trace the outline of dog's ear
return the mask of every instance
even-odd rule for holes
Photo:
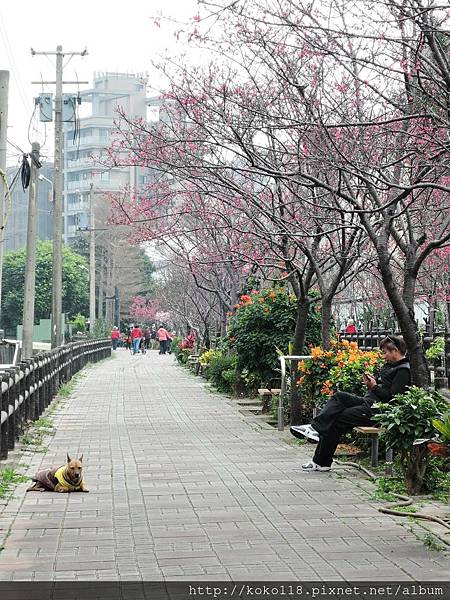
[[[83,461],[83,453],[79,458],[78,460],[81,462]]]
[[[68,453],[67,454],[67,463],[70,463],[71,461],[71,459]]]

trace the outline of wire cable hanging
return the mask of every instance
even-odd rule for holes
[[[4,214],[0,216],[0,240],[3,244],[3,238],[4,232],[10,212],[12,206],[11,193],[10,186],[9,186],[6,174],[1,168],[0,171],[0,175],[5,192],[5,198],[6,202]]]

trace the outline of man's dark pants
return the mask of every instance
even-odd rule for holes
[[[320,439],[315,452],[313,459],[315,463],[321,466],[331,466],[336,448],[342,435],[350,431],[356,426],[372,426],[375,424],[371,421],[372,411],[370,407],[363,397],[344,392],[337,392],[328,401],[318,416],[312,420],[312,425],[320,435]]]
[[[161,340],[160,343],[160,347],[159,354],[166,354],[167,346],[167,340]]]

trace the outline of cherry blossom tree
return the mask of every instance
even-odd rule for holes
[[[443,8],[420,0],[378,3],[361,0],[351,4],[338,0],[328,0],[319,5],[292,0],[283,3],[267,0],[253,5],[237,2],[230,5],[214,3],[215,14],[227,30],[225,43],[231,56],[239,46],[242,59],[236,59],[249,76],[262,64],[277,81],[282,81],[284,113],[272,105],[265,112],[265,121],[284,115],[282,135],[277,131],[277,144],[284,144],[284,161],[276,176],[295,185],[313,186],[329,195],[327,201],[338,198],[339,210],[355,215],[373,247],[386,295],[392,305],[409,350],[414,383],[428,384],[428,372],[414,317],[414,302],[418,276],[428,256],[449,243],[449,199],[448,109],[450,92],[448,14]],[[249,157],[260,171],[273,173],[273,169],[257,151]],[[397,262],[403,263],[401,280],[396,279],[395,272]]]
[[[153,182],[141,190],[129,190],[114,199],[115,219],[135,228],[137,240],[157,240],[188,266],[192,276],[205,289],[216,294],[224,309],[239,289],[243,269],[253,269],[264,277],[289,280],[299,302],[294,350],[303,348],[309,292],[315,286],[321,293],[324,343],[328,342],[332,301],[357,273],[366,269],[370,287],[375,276],[369,267],[374,261],[385,293],[395,313],[409,350],[414,382],[426,386],[429,376],[414,317],[414,302],[420,277],[431,256],[449,244],[449,197],[448,108],[450,101],[449,46],[445,11],[419,0],[387,1],[383,3],[358,0],[349,5],[343,0],[325,0],[317,5],[298,0],[258,0],[253,3],[203,2],[209,12],[197,18],[189,35],[202,49],[215,52],[218,57],[205,66],[191,67],[168,60],[161,67],[170,82],[160,110],[161,122],[153,125],[123,117],[107,161],[113,165],[136,165],[152,169]],[[218,285],[217,265],[228,273],[225,289]]]

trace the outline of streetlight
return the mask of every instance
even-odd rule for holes
[[[40,181],[45,181],[50,184],[51,188],[51,196],[49,199],[50,202],[54,202],[54,185],[52,180],[41,174],[40,173],[38,177]]]

